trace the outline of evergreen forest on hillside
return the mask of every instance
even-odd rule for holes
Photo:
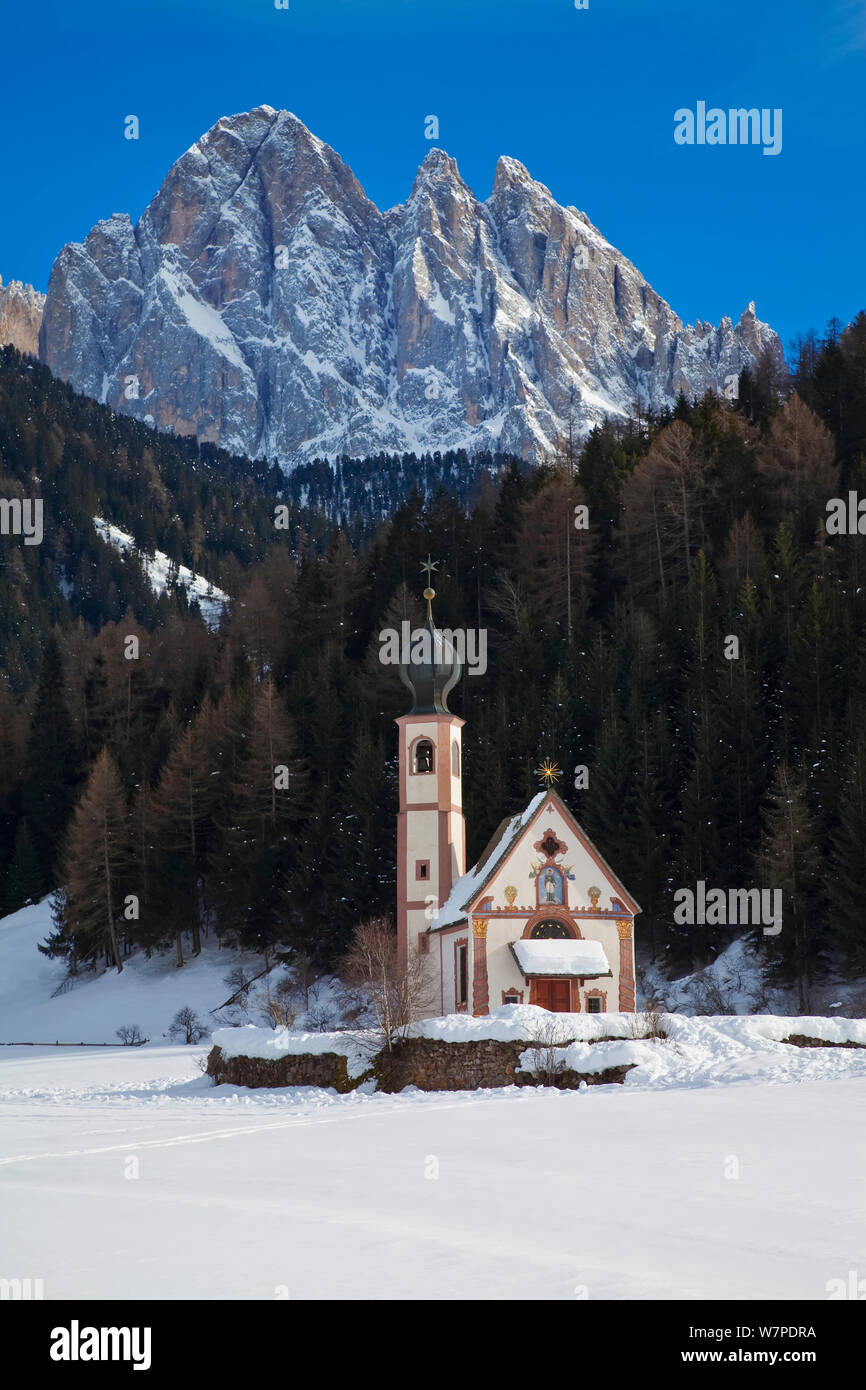
[[[672,893],[681,886],[782,888],[784,930],[760,941],[770,980],[797,985],[802,1008],[821,973],[866,974],[866,931],[861,904],[866,857],[866,539],[826,532],[827,500],[866,495],[866,314],[798,341],[790,379],[778,380],[768,364],[741,376],[738,400],[681,400],[669,415],[607,424],[537,469],[509,459],[455,454],[317,462],[291,474],[143,427],[75,393],[11,347],[0,351],[0,496],[44,499],[44,543],[0,537],[0,913],[59,888],[51,950],[73,966],[122,962],[129,950],[171,949],[180,965],[209,933],[265,953],[291,947],[332,966],[359,920],[394,911],[397,730],[408,696],[394,669],[378,661],[380,630],[423,618],[421,561],[439,559],[434,612],[440,626],[486,629],[489,661],[484,676],[464,675],[450,702],[464,718],[464,802],[472,863],[505,815],[522,810],[538,788],[535,767],[550,757],[566,771],[560,792],[640,904],[638,951],[679,972],[710,961],[739,929],[676,925]],[[229,592],[231,608],[213,631],[179,588],[155,597],[136,559],[105,544],[92,523],[97,514],[130,532],[144,553],[160,549]],[[574,768],[589,768],[589,788],[574,789]],[[574,527],[578,506],[588,507],[589,528]],[[274,526],[277,507],[288,507],[288,526]]]

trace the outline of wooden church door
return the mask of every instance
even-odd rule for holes
[[[554,1012],[569,1012],[571,1003],[570,998],[570,983],[569,979],[537,978],[535,982],[534,997],[532,1002],[541,1007]]]

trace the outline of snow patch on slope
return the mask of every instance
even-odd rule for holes
[[[209,1028],[254,1019],[264,1021],[259,995],[276,989],[286,977],[295,982],[296,1026],[303,1031],[339,1027],[356,1001],[333,976],[324,976],[308,985],[306,993],[290,967],[275,966],[266,977],[253,983],[246,997],[226,1009],[221,1008],[238,987],[225,977],[240,966],[249,981],[264,971],[260,955],[223,948],[213,937],[205,937],[199,957],[188,956],[182,968],[177,968],[174,948],[145,957],[140,951],[123,960],[123,972],[82,970],[76,978],[69,978],[63,961],[50,959],[37,950],[53,929],[50,897],[0,919],[0,1043],[70,1043],[117,1044],[116,1029],[135,1023],[155,1047],[181,1007],[189,1006]]]
[[[133,536],[100,517],[94,517],[94,525],[104,541],[122,552],[136,554],[156,596],[177,587],[184,589],[190,601],[194,600],[198,602],[204,621],[211,630],[218,628],[224,610],[230,601],[228,595],[205,578],[183,565],[178,566],[176,574],[174,565],[166,554],[157,549],[151,557],[138,552]]]
[[[188,325],[237,368],[252,377],[249,367],[241,355],[234,338],[218,311],[205,303],[192,292],[191,283],[174,269],[164,266],[159,270],[159,276],[178,306]]]

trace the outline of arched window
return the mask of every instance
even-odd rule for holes
[[[452,743],[452,775],[456,777],[460,776],[460,750],[457,742],[455,739]]]
[[[570,938],[573,934],[564,923],[558,920],[549,920],[538,923],[532,930],[531,935],[532,939],[555,939]]]
[[[413,772],[418,773],[432,773],[434,769],[434,751],[432,742],[427,739],[420,739],[414,744],[413,765]]]

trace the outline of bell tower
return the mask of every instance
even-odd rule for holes
[[[444,904],[455,881],[465,873],[465,828],[462,805],[462,719],[448,711],[447,697],[460,678],[463,668],[452,643],[435,626],[432,614],[434,592],[429,583],[436,565],[429,559],[421,568],[427,571],[428,587],[423,591],[427,606],[427,621],[404,641],[398,671],[413,698],[412,709],[396,720],[399,732],[399,789],[397,879],[397,929],[400,958],[404,965],[420,936],[428,930],[433,911]]]

